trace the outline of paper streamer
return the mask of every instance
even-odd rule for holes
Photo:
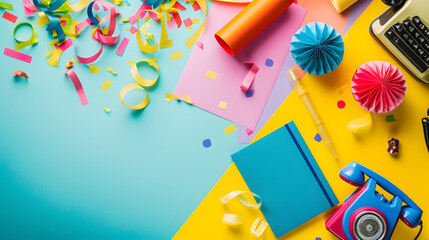
[[[33,26],[29,23],[27,22],[23,22],[16,25],[16,26],[13,31],[13,35],[14,39],[19,43],[16,45],[15,46],[15,50],[19,50],[27,46],[30,46],[36,44],[38,41],[38,36],[37,32]],[[32,29],[32,34],[29,39],[24,41],[17,39],[15,34],[18,29],[22,26],[25,26],[23,25],[27,25],[31,27]]]
[[[32,57],[30,56],[16,51],[8,48],[6,47],[4,51],[4,55],[6,55],[13,58],[29,63],[31,63],[32,59]]]
[[[128,85],[127,85],[121,90],[120,95],[120,99],[123,105],[131,109],[139,110],[143,109],[148,105],[149,101],[149,97],[145,89],[141,86],[137,84],[130,84]],[[146,94],[146,95],[145,99],[141,102],[135,105],[131,106],[125,104],[123,100],[123,98],[129,91],[139,89],[145,92]]]
[[[256,219],[251,228],[251,233],[257,237],[261,236],[262,234],[266,229],[268,225],[268,224],[264,217],[260,217]]]
[[[294,2],[294,0],[254,0],[220,30],[215,34],[215,38],[225,51],[231,55],[234,56],[261,32]]]
[[[384,114],[392,111],[401,104],[404,98],[407,88],[406,80],[400,70],[396,67],[389,63],[380,61],[373,61],[361,65],[356,71],[353,77],[351,85],[353,96],[362,107],[367,110],[379,114]]]
[[[341,35],[332,27],[324,23],[314,22],[315,23],[310,23],[304,26],[293,35],[291,43],[291,52],[295,61],[302,69],[310,74],[321,75],[331,72],[337,68],[343,59],[344,51],[344,44]]]
[[[78,12],[82,10],[89,5],[90,1],[91,0],[82,0],[77,3],[72,5],[70,5],[67,0],[66,4],[70,10],[70,11],[74,12]]]
[[[233,214],[225,213],[223,217],[222,222],[231,225],[238,225],[243,224],[243,217],[239,215]]]
[[[254,63],[248,63],[246,64],[251,64],[251,67],[248,73],[242,82],[240,87],[243,91],[247,92],[254,80],[259,70],[259,67]]]
[[[338,13],[340,13],[347,9],[348,8],[356,2],[359,0],[331,0],[331,2]]]
[[[70,38],[68,39],[59,45],[57,44],[55,44],[55,47],[60,49],[64,52],[65,51],[73,45],[73,42]]]
[[[11,10],[13,10],[13,7],[10,3],[0,2],[0,8]]]
[[[186,47],[189,49],[194,45],[203,32],[205,28],[206,24],[206,21],[205,21],[207,14],[207,5],[206,0],[196,0],[196,1],[201,8],[204,14],[204,21],[202,25],[192,34],[190,38],[188,38],[185,42]]]
[[[227,204],[230,201],[235,198],[241,202],[244,206],[256,209],[258,209],[262,206],[262,202],[260,197],[256,194],[251,192],[245,191],[233,191],[220,198],[220,200],[223,204]],[[244,199],[243,194],[248,194],[256,198],[256,204],[254,204],[249,201],[245,198]],[[258,201],[259,199],[259,203]]]
[[[159,68],[158,64],[154,61],[150,59],[143,59],[138,61],[137,61],[135,65],[132,66],[131,72],[133,77],[136,81],[139,84],[145,87],[151,87],[155,85],[158,80],[159,76]],[[155,79],[151,80],[146,79],[142,77],[141,76],[138,71],[137,66],[140,64],[144,64],[142,63],[147,63],[148,65],[152,67],[156,70],[158,75],[157,76]]]
[[[88,102],[84,91],[80,81],[78,77],[73,69],[70,69],[65,72],[70,78],[72,81],[75,87],[81,102],[81,103],[83,106],[88,104]]]

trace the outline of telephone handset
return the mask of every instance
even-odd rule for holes
[[[399,218],[407,225],[413,228],[423,224],[421,220],[423,211],[402,191],[390,182],[375,172],[357,163],[353,162],[340,171],[340,177],[345,181],[355,186],[360,186],[360,188],[347,198],[344,204],[338,208],[336,212],[327,220],[326,225],[327,229],[342,240],[376,240],[389,239]],[[390,201],[376,191],[377,184],[394,197]],[[365,174],[370,178],[365,183]],[[404,202],[406,206],[402,206]],[[421,229],[418,236],[420,235]]]

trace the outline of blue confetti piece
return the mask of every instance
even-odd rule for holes
[[[245,92],[246,97],[252,97],[254,94],[255,90],[253,89],[249,89],[249,90]]]
[[[322,240],[322,239],[317,237],[315,240]]]
[[[206,139],[203,141],[203,145],[206,149],[207,148],[211,147],[212,144],[210,139]]]
[[[321,142],[322,139],[320,135],[318,134],[320,133],[317,133],[314,138],[315,141],[317,142]]]
[[[272,59],[267,58],[265,64],[267,67],[272,67],[274,63]]]

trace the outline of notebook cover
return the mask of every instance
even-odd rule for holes
[[[260,196],[262,200],[262,205],[261,210],[275,235],[278,238],[339,203],[336,197],[293,121],[256,142],[236,153],[232,155],[232,157],[250,190]]]

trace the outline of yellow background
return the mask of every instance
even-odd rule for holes
[[[317,133],[310,116],[294,90],[256,137],[257,140],[293,120],[297,126],[338,198],[341,203],[355,188],[338,178],[340,169],[352,161],[358,162],[380,174],[392,182],[414,200],[424,211],[429,208],[427,185],[429,181],[429,156],[424,140],[421,122],[429,106],[429,86],[425,86],[414,79],[370,36],[368,29],[372,21],[387,8],[380,0],[375,0],[344,37],[345,51],[344,60],[337,70],[324,76],[306,76],[302,82],[307,89],[326,126],[339,156],[339,160],[334,159],[324,143],[314,141],[314,137]],[[235,199],[225,206],[219,201],[220,196],[234,190],[249,190],[234,163],[231,166],[173,239],[256,239],[249,231],[254,220],[263,214],[258,210],[245,208]],[[367,132],[355,135],[348,128],[349,122],[365,115],[366,111],[360,107],[351,94],[350,83],[355,70],[363,63],[377,60],[389,62],[401,69],[407,81],[408,89],[403,103],[391,113],[399,121],[392,123],[385,123],[386,114],[382,115],[372,114],[372,128]],[[318,237],[325,239],[337,239],[325,229],[324,223],[336,208],[333,208],[282,237],[281,239],[309,240]],[[410,229],[399,220],[392,238],[399,240],[414,239],[419,229]],[[231,227],[220,222],[224,213],[235,213],[244,216],[244,224],[237,227]],[[400,152],[398,156],[392,156],[387,151],[387,140],[394,137],[400,140]],[[275,239],[272,230],[268,229],[259,239]],[[337,100],[346,101],[345,109],[337,109]],[[423,230],[420,240],[429,239],[429,230]],[[429,224],[429,215],[424,213],[423,221]],[[288,219],[295,216],[283,216]],[[263,158],[260,164],[264,164]]]

